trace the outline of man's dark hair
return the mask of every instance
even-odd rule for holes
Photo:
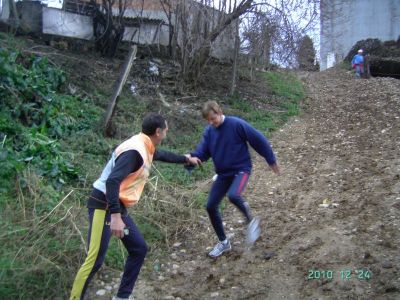
[[[160,115],[156,113],[148,113],[144,118],[142,124],[142,133],[146,134],[147,135],[153,135],[156,131],[157,128],[165,129],[166,127],[166,120]]]

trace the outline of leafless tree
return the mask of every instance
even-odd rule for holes
[[[234,54],[233,61],[232,76],[230,92],[230,95],[233,96],[236,91],[237,79],[237,73],[239,61],[240,42],[239,29],[239,22],[236,22],[236,33],[235,37]]]
[[[299,40],[316,24],[319,7],[319,0],[279,0],[266,2],[249,0],[221,0],[217,2],[209,0],[203,0],[199,2],[188,0],[160,0],[168,3],[168,7],[174,12],[175,20],[169,22],[174,24],[170,40],[175,42],[177,53],[176,57],[181,66],[180,82],[193,82],[202,74],[203,70],[210,58],[212,46],[220,35],[230,26],[234,29],[236,22],[242,21],[242,45],[246,46],[253,65],[262,68],[267,68],[271,60],[289,66],[294,66],[297,61],[297,49]],[[232,59],[234,59],[234,51],[232,51]]]
[[[200,2],[196,2],[191,0],[178,0],[172,4],[172,8],[175,14],[174,26],[171,41],[176,41],[177,59],[181,65],[180,82],[193,82],[198,79],[207,63],[210,59],[211,49],[212,45],[227,27],[232,26],[233,33],[235,33],[235,22],[250,9],[253,0],[243,0],[239,1],[233,0],[220,0],[217,4],[213,1],[209,0],[204,0]]]
[[[160,0],[161,5],[164,12],[168,20],[169,36],[168,49],[170,57],[174,59],[176,58],[177,38],[177,31],[178,29],[173,25],[176,24],[176,16],[174,13],[174,9],[176,9],[176,4],[175,6],[176,1],[172,0]]]
[[[297,50],[300,39],[311,30],[314,29],[318,21],[319,0],[277,0],[273,1],[262,1],[253,3],[251,11],[243,19],[245,31],[243,43],[247,46],[251,60],[257,64],[260,68],[266,67],[270,61],[288,66],[295,66],[297,63]]]
[[[124,16],[127,5],[130,0],[101,0],[101,4],[97,4],[95,0],[90,0],[90,3],[94,6],[93,21],[96,49],[99,51],[105,56],[110,57],[114,56],[122,40],[125,28]]]
[[[1,4],[0,14],[2,14],[7,15],[8,19],[1,19],[0,22],[6,24],[10,30],[11,33],[15,34],[17,30],[18,30],[21,24],[15,0],[3,0]]]
[[[315,23],[320,0],[260,0],[221,0],[217,1],[209,0],[159,0],[169,23],[169,51],[172,57],[180,63],[181,68],[178,87],[187,82],[193,83],[200,77],[211,56],[217,48],[215,44],[226,34],[230,35],[230,49],[224,56],[230,56],[231,60],[235,61],[235,51],[238,43],[234,43],[238,21],[242,23],[239,27],[242,34],[240,43],[244,45],[254,67],[267,68],[271,60],[291,66],[296,63],[296,49],[299,41]],[[124,35],[125,23],[125,12],[127,8],[134,0],[89,0],[96,7],[93,18],[96,47],[104,55],[110,57],[114,56]],[[140,21],[138,30],[140,31],[142,15],[135,18]],[[142,2],[142,12],[145,0],[136,0]],[[236,79],[233,74],[232,86]],[[136,2],[135,7],[140,7]]]
[[[266,68],[271,60],[291,66],[296,63],[296,51],[299,41],[315,23],[320,0],[276,0],[272,1],[238,0],[221,0],[217,1],[207,0],[159,0],[169,23],[169,54],[180,63],[181,69],[179,87],[185,82],[193,83],[199,78],[210,59],[213,46],[223,32],[230,30],[233,42],[235,38],[237,23],[242,20],[245,28],[241,42],[247,46],[253,64],[261,68]],[[123,17],[128,3],[134,0],[102,0],[94,16],[94,24],[97,49],[107,56],[114,55],[123,36],[125,24]],[[232,43],[231,59],[234,60],[234,48]],[[91,0],[94,4],[97,0]],[[143,2],[147,0],[138,0]]]
[[[242,34],[243,40],[242,51],[247,54],[248,58],[246,62],[250,67],[250,76],[253,78],[255,68],[268,69],[270,63],[271,49],[271,42],[277,33],[277,25],[275,20],[267,14],[259,10],[255,9],[252,13],[248,15],[243,23],[243,30]]]

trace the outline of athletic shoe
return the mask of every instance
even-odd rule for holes
[[[243,206],[244,204],[245,210],[245,216],[247,220],[248,223],[250,223],[253,218],[252,213],[251,215],[250,207],[248,203],[249,202],[244,201]]]
[[[134,297],[132,296],[127,297],[129,298],[122,298],[115,296],[113,296],[112,300],[134,300]]]
[[[247,230],[246,239],[246,243],[249,245],[253,245],[256,240],[260,237],[260,233],[261,231],[259,226],[260,222],[260,219],[256,217],[252,219],[248,226]]]
[[[219,256],[225,252],[231,250],[231,246],[230,241],[226,239],[227,240],[218,243],[208,255],[213,258],[215,258]]]

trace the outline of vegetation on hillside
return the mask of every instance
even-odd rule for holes
[[[1,230],[0,241],[0,298],[47,299],[68,294],[75,273],[85,256],[87,227],[85,202],[93,181],[99,174],[113,148],[120,142],[120,138],[104,139],[98,127],[107,99],[104,95],[111,94],[102,84],[92,85],[89,90],[72,93],[68,87],[71,83],[70,70],[59,68],[49,57],[34,55],[24,50],[24,44],[17,40],[2,35],[0,53],[0,165],[0,226]],[[202,169],[195,169],[190,176],[181,166],[157,164],[140,204],[131,212],[151,247],[150,259],[163,254],[163,250],[170,240],[186,231],[195,228],[198,212],[204,213],[203,205],[207,195],[197,189],[194,182],[212,176],[212,164],[207,162]],[[291,116],[299,113],[299,103],[304,96],[302,86],[294,76],[284,72],[267,72],[259,75],[270,88],[271,93],[257,103],[243,99],[239,93],[234,97],[221,100],[227,113],[241,116],[268,135]],[[124,90],[118,105],[120,109],[115,120],[124,137],[138,131],[142,115],[151,110],[163,110]],[[163,147],[182,153],[192,149],[200,138],[204,124],[198,123],[190,125],[190,129],[179,128],[170,130],[171,139],[167,139]],[[123,247],[117,239],[112,239],[106,261],[106,266],[122,268],[125,254]],[[177,118],[180,112],[171,110],[167,116],[172,119]],[[270,110],[260,109],[257,105],[274,107]],[[178,134],[178,129],[190,134]]]

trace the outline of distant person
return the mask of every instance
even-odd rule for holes
[[[361,78],[363,76],[364,72],[364,61],[363,50],[361,49],[359,49],[357,54],[355,55],[354,56],[351,63],[352,63],[352,66],[356,73],[357,78]]]
[[[90,227],[88,239],[89,243],[88,254],[85,261],[79,270],[74,281],[70,298],[72,300],[83,299],[89,283],[104,261],[111,235],[120,238],[128,253],[127,259],[118,292],[112,300],[133,299],[131,295],[147,251],[147,246],[145,240],[132,219],[127,212],[127,207],[134,205],[138,202],[148,177],[153,159],[166,162],[196,165],[201,162],[198,158],[171,153],[166,151],[156,150],[156,146],[166,137],[168,129],[166,120],[160,114],[150,113],[143,119],[141,133],[133,136],[118,146],[112,154],[111,158],[105,166],[99,179],[94,182],[92,192],[87,203]]]
[[[214,258],[231,249],[231,245],[225,234],[223,225],[219,210],[220,203],[226,194],[231,202],[239,209],[246,219],[248,225],[247,238],[248,242],[252,243],[258,238],[260,233],[259,224],[259,219],[251,215],[249,204],[243,199],[242,194],[248,181],[251,172],[252,164],[248,144],[264,157],[271,168],[277,174],[281,174],[276,158],[270,145],[266,137],[260,132],[245,121],[239,118],[231,116],[225,116],[216,101],[210,101],[205,103],[202,110],[202,114],[204,118],[209,124],[204,131],[202,140],[198,145],[196,150],[191,153],[191,155],[205,161],[211,157],[215,166],[216,177],[210,191],[206,208],[212,225],[215,231],[219,241],[213,249],[208,255]]]

